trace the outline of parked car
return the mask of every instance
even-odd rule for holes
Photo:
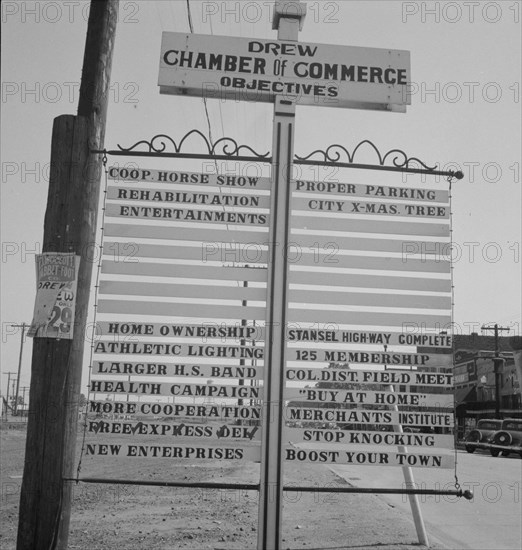
[[[509,419],[503,419],[501,429],[493,433],[490,437],[490,444],[491,442],[490,452],[492,456],[498,456],[500,452],[503,456],[507,456],[512,452],[517,452],[522,459],[522,419],[507,418]]]
[[[471,430],[465,439],[465,448],[468,453],[473,453],[477,449],[491,449],[491,445],[490,438],[501,430],[503,421],[499,419],[484,419],[478,421],[476,428]]]

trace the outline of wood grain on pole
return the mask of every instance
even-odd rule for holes
[[[63,482],[64,478],[74,477],[78,412],[86,325],[95,249],[97,214],[100,190],[101,160],[98,155],[89,153],[93,149],[103,149],[113,47],[119,0],[91,1],[80,94],[78,116],[62,115],[54,120],[51,150],[51,165],[47,207],[44,224],[43,252],[72,252],[81,257],[78,279],[74,334],[74,340],[34,338],[31,373],[30,399],[25,461],[20,503],[17,549],[32,549],[67,548],[72,490],[71,482]]]

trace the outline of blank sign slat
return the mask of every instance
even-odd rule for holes
[[[265,308],[202,304],[173,303],[142,301],[109,300],[101,299],[98,305],[98,313],[104,313],[179,317],[210,319],[230,319],[265,320]]]
[[[128,282],[114,281],[101,281],[100,288],[100,294],[113,294],[137,296],[171,297],[192,298],[201,298],[231,300],[240,300],[263,301],[266,299],[266,289],[238,286],[239,287],[208,285],[209,286],[199,285],[167,284],[161,283]]]
[[[155,239],[174,240],[201,241],[209,243],[225,243],[266,244],[269,240],[267,231],[249,231],[242,228],[235,230],[231,227],[220,229],[210,228],[206,229],[198,228],[176,227],[165,227],[150,225],[121,224],[107,223],[104,229],[105,236],[116,237],[122,237],[136,239]]]
[[[347,217],[321,217],[292,215],[292,226],[296,229],[300,229],[370,233],[406,235],[424,236],[445,237],[449,236],[449,223],[431,223],[367,220],[355,219]]]
[[[266,264],[268,260],[268,253],[257,244],[246,248],[242,245],[237,243],[221,244],[221,246],[214,242],[203,242],[198,246],[173,246],[136,243],[122,243],[107,241],[103,246],[104,254],[112,257],[135,258],[141,257],[186,260],[196,260],[204,262],[214,261],[231,262],[229,261]]]
[[[292,265],[339,268],[365,269],[387,271],[401,271],[431,273],[442,273],[446,274],[450,273],[450,260],[434,260],[420,259],[409,257],[398,258],[342,255],[332,251],[326,256],[319,256],[304,254],[292,261]]]
[[[295,270],[291,268],[290,273],[290,284],[297,284],[316,285],[365,288],[373,288],[403,290],[415,290],[435,292],[451,292],[451,283],[450,279],[401,277],[395,276],[365,275],[341,273],[335,270],[331,270],[327,272]]]
[[[288,322],[327,323],[334,323],[361,326],[388,326],[399,327],[408,326],[432,329],[444,329],[450,327],[451,317],[449,314],[439,315],[415,314],[379,312],[351,311],[327,310],[313,310],[307,309],[289,308],[288,317]]]
[[[170,277],[209,280],[217,280],[263,282],[267,282],[267,269],[262,269],[207,266],[190,266],[174,264],[168,264],[137,262],[126,262],[102,261],[102,273],[120,275],[128,275],[148,277]]]
[[[430,309],[444,309],[449,310],[451,306],[451,297],[391,294],[380,294],[344,292],[327,292],[304,290],[290,290],[289,295],[289,301],[294,302],[310,304],[362,305],[373,306]]]
[[[335,251],[357,251],[403,253],[407,258],[416,253],[428,257],[435,256],[445,259],[451,253],[451,243],[442,241],[426,241],[414,238],[392,239],[360,238],[342,234],[324,235],[302,234],[294,231],[290,239],[291,243],[291,251],[309,248],[309,253],[313,253],[318,259],[322,256],[335,257]]]

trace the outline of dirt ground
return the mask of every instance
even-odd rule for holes
[[[257,491],[191,489],[125,485],[80,483],[75,486],[70,529],[69,548],[82,550],[191,549],[256,549],[257,529]],[[419,546],[411,517],[400,513],[377,495],[286,492],[283,511],[283,548],[337,550],[347,549],[418,550]],[[150,480],[178,479],[182,481],[237,482],[258,482],[259,465],[251,462],[227,461],[208,461],[202,464],[179,460],[160,460],[120,461],[100,456],[83,458],[81,476]],[[1,505],[0,546],[3,550],[14,549],[16,544],[18,509],[25,444],[25,430],[10,428],[4,424],[0,430],[1,482],[2,486]],[[348,482],[338,478],[324,466],[300,465],[298,470],[287,468],[285,485],[318,486],[337,486]],[[435,543],[431,548],[444,548]]]

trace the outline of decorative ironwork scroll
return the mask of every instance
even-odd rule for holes
[[[186,158],[220,160],[233,160],[272,163],[272,157],[269,152],[262,154],[245,144],[240,145],[237,141],[230,137],[223,137],[212,144],[201,131],[194,129],[185,134],[177,143],[172,137],[165,134],[157,134],[149,140],[141,140],[126,148],[118,144],[118,150],[91,151],[95,153],[102,153],[108,155],[153,157],[172,158]],[[429,166],[417,157],[409,157],[402,149],[394,149],[382,154],[374,143],[369,140],[363,140],[351,151],[342,145],[338,144],[331,145],[324,150],[318,149],[305,156],[294,155],[294,163],[300,165],[316,165],[414,173],[420,173],[443,176],[460,180],[464,177],[462,171],[438,171],[436,166]],[[363,164],[355,162],[356,156],[365,145],[376,154],[378,164]],[[205,152],[183,152],[188,149],[187,144],[195,135],[198,139]]]
[[[409,157],[402,149],[393,149],[384,154],[381,153],[374,143],[369,140],[362,140],[351,152],[345,147],[339,144],[334,144],[323,150],[316,150],[305,156],[295,155],[295,164],[308,165],[319,165],[381,170],[420,173],[424,173],[436,175],[440,175],[462,179],[463,175],[460,171],[455,172],[451,171],[437,171],[435,166],[431,167],[426,164],[416,157]],[[360,164],[355,162],[355,158],[359,150],[366,145],[376,154],[378,161],[378,165]],[[391,162],[391,165],[387,165],[386,162]],[[312,157],[319,157],[315,159],[312,161]]]
[[[198,158],[206,158],[224,160],[242,160],[271,163],[270,153],[260,154],[248,145],[240,145],[233,138],[227,137],[220,138],[213,145],[201,131],[194,129],[184,135],[178,143],[171,137],[165,134],[158,134],[149,140],[141,140],[127,148],[118,145],[118,150],[105,151],[110,155],[140,156],[153,157]],[[198,140],[206,151],[202,153],[194,153],[182,152],[187,150],[187,142],[194,136],[198,136]],[[252,155],[243,155],[243,150]]]

